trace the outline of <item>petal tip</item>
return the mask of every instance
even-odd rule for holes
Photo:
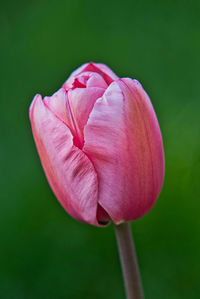
[[[29,107],[29,118],[32,119],[32,115],[36,102],[38,102],[40,99],[42,102],[42,96],[40,94],[36,94],[33,99]]]

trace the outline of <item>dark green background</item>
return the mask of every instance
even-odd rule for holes
[[[136,244],[146,299],[173,299],[198,298],[200,293],[200,185],[200,49],[200,1],[179,0],[167,1],[83,1],[79,0],[63,1],[14,1],[1,1],[0,18],[0,89],[1,93],[0,124],[1,139],[0,150],[0,175],[1,193],[0,228],[0,299],[35,299],[86,298],[90,299],[109,298],[117,299],[124,298],[124,293],[117,250],[112,225],[103,229],[79,223],[67,215],[56,200],[49,187],[41,167],[32,137],[28,116],[28,107],[35,93],[50,95],[56,91],[72,71],[81,64],[88,61],[103,62],[107,64],[120,76],[128,76],[139,79],[150,96],[157,113],[163,135],[166,158],[166,172],[163,190],[153,210],[146,216],[131,225]]]

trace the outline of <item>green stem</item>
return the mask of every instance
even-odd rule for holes
[[[124,279],[127,298],[128,299],[144,299],[141,283],[140,277],[137,260],[135,249],[131,232],[130,224],[127,222],[118,225],[114,225],[115,229],[116,237],[118,245],[119,252]]]

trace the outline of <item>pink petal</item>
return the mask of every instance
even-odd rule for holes
[[[106,89],[108,86],[102,76],[97,73],[87,72],[82,74],[88,74],[89,76],[88,80],[86,84],[86,87],[95,87],[102,88]],[[82,75],[81,73],[80,77]]]
[[[70,77],[68,81],[67,82],[68,86],[67,86],[66,90],[71,89],[79,88],[94,87],[102,88],[106,89],[108,86],[102,76],[97,73],[91,72],[84,72],[74,77]]]
[[[64,122],[69,126],[70,126],[70,121],[69,114],[66,107],[68,106],[66,105],[67,99],[67,95],[65,89],[61,88],[55,93],[52,96],[48,97],[46,96],[43,101],[48,107],[58,118]]]
[[[103,94],[105,90],[103,88],[91,87],[89,88],[78,88],[71,90],[71,88],[68,92],[68,98],[71,111],[72,115],[73,115],[74,125],[76,133],[75,132],[76,135],[79,139],[80,144],[80,148],[82,148],[84,141],[83,130],[88,120],[90,112],[92,111],[94,104],[98,98],[100,98]]]
[[[73,137],[68,127],[47,108],[40,95],[36,95],[30,107],[30,118],[34,137],[40,158],[48,180],[57,198],[61,204],[69,214],[77,219],[94,225],[98,225],[96,218],[97,208],[97,199],[98,187],[97,176],[95,171],[93,165],[85,154],[79,149],[73,145]]]
[[[72,85],[73,80],[74,82],[74,78],[82,73],[87,72],[92,72],[100,74],[108,85],[113,82],[113,81],[118,79],[118,78],[111,69],[109,69],[106,65],[102,64],[90,63],[86,63],[73,72],[72,73],[66,82],[64,83],[63,88],[65,88],[67,91]]]
[[[110,76],[113,80],[114,81],[120,78],[106,65],[101,63],[95,63],[95,66],[103,72]]]
[[[161,135],[158,123],[151,103],[147,95],[141,86],[136,80],[126,79],[121,79],[112,83],[106,91],[103,97],[97,100],[91,113],[87,124],[84,129],[85,143],[83,150],[90,158],[93,163],[98,176],[99,186],[99,196],[98,201],[115,223],[136,219],[142,216],[151,209],[160,191],[163,182],[164,164],[163,148]]]

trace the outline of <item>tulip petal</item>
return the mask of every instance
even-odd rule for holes
[[[92,72],[100,74],[108,85],[113,82],[113,81],[118,79],[118,78],[112,70],[105,65],[103,64],[94,63],[90,62],[92,63],[87,63],[83,65],[74,71],[67,80],[64,84],[63,86],[67,91],[70,87],[71,88],[74,78],[78,76],[80,74],[86,72]]]
[[[126,79],[119,79],[111,84],[101,98],[97,100],[91,113],[87,124],[84,130],[85,144],[83,150],[90,158],[93,163],[98,176],[99,186],[99,193],[98,202],[104,209],[115,223],[136,219],[142,216],[151,209],[160,191],[163,182],[164,164],[163,148],[161,135],[158,123],[152,106],[147,94],[136,80]]]
[[[88,74],[89,77],[86,84],[86,87],[95,87],[102,88],[106,89],[108,86],[103,78],[100,74],[92,72],[83,72],[85,73],[81,73],[78,77],[78,78],[85,74]]]
[[[110,76],[110,78],[114,79],[112,80],[114,81],[119,79],[119,78],[107,65],[100,63],[95,63],[95,66],[103,72]]]
[[[80,88],[70,89],[68,92],[68,98],[71,111],[74,121],[74,125],[76,129],[77,138],[79,138],[79,144],[83,146],[84,142],[83,130],[88,120],[90,112],[92,111],[94,104],[98,98],[100,98],[103,94],[105,90],[106,89],[94,87],[89,87],[91,88]]]
[[[99,225],[96,218],[97,208],[98,185],[97,176],[92,163],[82,151],[73,144],[73,137],[69,129],[46,105],[42,100],[41,95],[36,95],[30,107],[30,118],[34,137],[41,161],[48,180],[58,200],[70,215],[77,219],[94,225]]]
[[[45,96],[43,100],[44,102],[48,107],[58,118],[64,122],[69,126],[71,125],[70,116],[69,118],[69,113],[67,110],[67,103],[66,105],[67,99],[67,95],[65,89],[61,88],[55,93],[51,96],[49,97]]]

